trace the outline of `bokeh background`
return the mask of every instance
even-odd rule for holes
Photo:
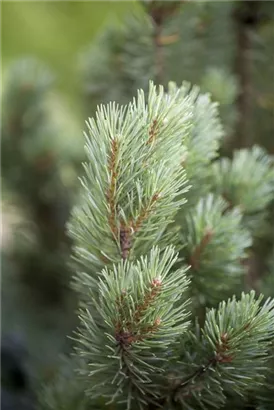
[[[79,53],[89,46],[98,32],[111,21],[116,20],[117,24],[122,24],[124,18],[127,13],[136,9],[140,9],[140,5],[133,1],[13,1],[2,1],[2,23],[1,27],[2,41],[2,62],[4,71],[11,60],[22,57],[34,56],[42,60],[54,73],[56,77],[56,89],[61,91],[67,98],[74,109],[79,106],[75,99],[79,93],[79,84],[80,80],[78,71],[79,65]]]
[[[16,394],[18,388],[33,391],[52,378],[58,368],[58,356],[71,350],[71,341],[67,337],[76,325],[75,309],[77,301],[70,287],[73,263],[70,258],[72,244],[66,233],[66,224],[72,207],[79,199],[77,194],[78,180],[84,155],[83,144],[84,119],[93,115],[97,104],[111,100],[127,102],[139,87],[146,88],[149,79],[166,84],[170,79],[180,83],[184,80],[197,84],[220,103],[220,113],[227,133],[221,154],[231,155],[234,149],[259,144],[274,155],[274,3],[265,1],[189,2],[172,2],[174,7],[159,24],[161,31],[155,34],[153,24],[159,20],[146,7],[149,2],[120,1],[2,1],[1,6],[2,93],[2,200],[2,237],[1,250],[2,284],[2,336],[3,386]],[[273,226],[269,224],[260,240],[260,256],[256,262],[260,267],[267,260],[273,237]],[[20,361],[28,382],[14,370]]]

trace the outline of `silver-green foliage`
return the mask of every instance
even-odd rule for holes
[[[200,336],[191,333],[188,327],[186,306],[189,293],[203,295],[206,302],[213,303],[219,300],[239,283],[243,273],[241,261],[251,243],[250,236],[242,226],[242,216],[239,209],[228,210],[229,204],[224,200],[211,194],[202,198],[192,210],[184,205],[187,185],[184,163],[191,157],[193,168],[189,168],[190,182],[199,180],[199,169],[202,173],[214,158],[222,132],[218,120],[215,106],[187,86],[180,88],[170,84],[169,93],[151,84],[147,102],[143,90],[127,107],[120,107],[113,103],[99,107],[96,118],[89,120],[86,147],[88,161],[85,165],[86,176],[82,178],[82,197],[72,216],[69,226],[75,245],[75,255],[79,269],[76,278],[76,287],[80,292],[79,327],[76,337],[76,354],[85,361],[86,367],[77,370],[86,393],[92,400],[102,397],[115,406],[128,409],[145,408],[153,402],[165,408],[178,408],[196,409],[214,406],[219,407],[225,402],[225,391],[244,393],[248,387],[257,385],[263,370],[264,359],[273,336],[273,302],[267,301],[263,306],[261,297],[256,302],[254,294],[242,295],[240,302],[234,298],[207,313],[204,327],[199,329]],[[178,239],[171,224],[180,210],[182,255],[186,258],[184,263],[175,255]],[[184,267],[185,262],[190,264],[189,275],[194,283],[190,285]],[[202,122],[207,114],[208,124]],[[191,201],[191,188],[188,194]]]
[[[194,333],[188,331],[188,336],[182,341],[181,350],[181,364],[171,368],[171,381],[174,393],[172,395],[173,401],[180,403],[182,409],[200,409],[221,408],[225,403],[227,393],[237,394],[244,396],[252,386],[258,386],[263,384],[270,347],[274,336],[274,301],[269,299],[262,303],[263,299],[262,295],[256,299],[254,290],[249,294],[243,293],[239,301],[234,297],[226,302],[222,302],[217,309],[208,310],[203,329],[197,328]]]
[[[148,258],[142,258],[135,263],[127,262],[122,262],[110,269],[103,270],[100,275],[98,300],[95,304],[100,319],[96,323],[90,311],[86,309],[81,309],[80,318],[82,325],[79,336],[80,346],[76,352],[87,361],[87,369],[80,372],[86,383],[87,394],[91,397],[103,396],[112,401],[127,403],[127,408],[131,408],[133,399],[138,398],[140,408],[149,401],[160,397],[161,376],[164,370],[164,364],[168,359],[168,353],[171,348],[186,331],[188,327],[186,305],[187,301],[184,295],[188,282],[183,269],[171,272],[172,267],[177,259],[173,249],[168,247],[160,258],[159,248],[153,248]]]
[[[178,100],[177,95],[168,96],[161,86],[158,91],[155,86],[151,85],[147,103],[143,91],[139,92],[136,100],[124,107],[120,107],[113,103],[99,108],[95,119],[89,119],[88,126],[89,136],[86,135],[86,151],[89,162],[84,165],[86,174],[82,179],[82,200],[75,209],[69,226],[71,234],[75,241],[77,258],[88,272],[95,272],[100,269],[107,263],[119,262],[122,257],[135,258],[148,252],[152,244],[163,247],[170,243],[170,236],[163,235],[166,227],[173,219],[176,212],[185,201],[182,195],[187,190],[185,170],[180,165],[181,160],[185,155],[186,149],[183,142],[190,129],[192,115],[190,102],[188,98]]]
[[[245,217],[245,221],[247,225],[255,234],[265,215],[264,212],[266,208],[270,203],[274,195],[274,175],[273,158],[265,152],[265,150],[258,146],[253,146],[252,149],[242,149],[235,152],[232,159],[222,158],[213,164],[213,176],[212,180],[213,190],[224,197],[229,203],[231,207],[236,206],[240,207]]]
[[[195,207],[186,214],[182,222],[181,239],[184,246],[182,250],[182,255],[191,268],[188,272],[191,278],[191,287],[193,296],[202,304],[207,303],[213,303],[220,300],[220,295],[224,297],[228,296],[231,291],[235,291],[237,286],[241,284],[244,271],[243,263],[241,263],[246,256],[245,251],[251,246],[252,242],[250,234],[242,225],[242,215],[239,208],[234,208],[231,210],[227,210],[228,206],[227,202],[220,197],[209,194],[205,197],[201,198]]]
[[[191,87],[190,83],[183,82],[181,87],[177,87],[175,83],[170,82],[168,86],[168,93],[172,95],[177,94],[179,99],[187,98],[191,101],[193,113],[192,128],[186,137],[184,142],[187,149],[186,155],[182,163],[186,170],[188,178],[191,184],[191,189],[187,195],[188,205],[192,205],[204,194],[208,192],[211,187],[209,178],[211,170],[210,164],[218,155],[219,147],[224,135],[223,128],[220,121],[217,102],[211,102],[211,96],[207,93],[201,93],[199,87],[195,86]]]

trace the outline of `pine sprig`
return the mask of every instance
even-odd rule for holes
[[[167,241],[163,236],[166,227],[173,219],[176,212],[185,201],[182,196],[186,191],[186,178],[184,169],[178,165],[186,150],[182,142],[189,131],[191,115],[191,106],[188,99],[177,100],[177,95],[171,96],[165,94],[163,88],[156,89],[151,83],[147,104],[143,93],[139,91],[137,99],[124,108],[113,104],[98,109],[96,120],[90,119],[88,125],[90,137],[86,136],[86,151],[89,162],[84,165],[86,176],[82,178],[83,194],[82,204],[75,208],[69,228],[76,243],[76,254],[81,263],[91,272],[95,272],[109,262],[117,262],[121,259],[134,258],[146,253],[155,244],[168,245]]]
[[[212,309],[207,312],[204,328],[199,332],[190,336],[186,351],[182,353],[182,371],[186,372],[186,376],[175,385],[172,396],[173,401],[180,403],[185,409],[200,408],[219,407],[224,403],[226,394],[232,391],[241,394],[246,393],[247,389],[262,382],[265,370],[265,365],[274,334],[274,301],[268,300],[262,304],[263,297],[255,298],[255,291],[248,294],[243,294],[238,302],[235,297],[220,304],[218,309]],[[191,355],[187,350],[192,350],[194,354]],[[188,366],[191,371],[187,372]]]
[[[149,256],[134,263],[127,261],[121,262],[110,270],[105,268],[100,275],[99,292],[99,299],[95,304],[100,320],[96,323],[89,309],[82,309],[80,314],[81,326],[78,337],[79,343],[78,354],[88,362],[88,370],[80,372],[88,382],[87,394],[94,398],[99,394],[111,400],[125,401],[130,409],[132,400],[138,398],[140,408],[149,401],[158,397],[157,379],[163,372],[163,364],[167,359],[168,350],[188,328],[186,306],[187,302],[184,295],[189,282],[186,277],[183,269],[172,272],[172,267],[175,263],[177,258],[173,248],[168,247],[161,257],[159,248],[153,248]]]

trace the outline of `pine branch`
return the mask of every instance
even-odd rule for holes
[[[184,352],[181,357],[184,362],[184,373],[187,367],[197,366],[196,370],[191,372],[185,377],[179,381],[175,379],[173,388],[171,392],[171,400],[178,402],[187,408],[195,403],[199,409],[205,404],[209,407],[218,407],[226,400],[223,391],[227,393],[232,390],[236,393],[242,394],[253,384],[258,383],[260,376],[262,381],[264,373],[263,368],[266,362],[274,331],[273,323],[274,307],[273,301],[268,300],[262,305],[262,296],[255,300],[255,292],[246,295],[242,294],[241,300],[236,301],[235,297],[225,302],[221,303],[218,309],[211,309],[207,314],[202,336],[192,334],[190,344],[185,347],[192,349],[193,355]],[[201,359],[205,364],[198,363]]]
[[[87,139],[86,150],[89,162],[85,166],[86,176],[82,180],[82,203],[75,208],[69,228],[76,244],[76,258],[86,272],[78,272],[76,280],[81,299],[79,312],[80,324],[76,337],[76,353],[87,364],[86,369],[80,369],[79,374],[88,396],[93,400],[102,397],[109,402],[132,408],[175,407],[191,408],[219,407],[224,404],[227,392],[245,393],[251,384],[255,386],[260,382],[270,341],[274,334],[273,321],[274,301],[261,305],[262,297],[255,301],[255,294],[243,295],[239,302],[234,298],[207,312],[205,324],[197,336],[188,330],[187,293],[188,281],[184,268],[175,271],[174,266],[178,261],[174,248],[166,245],[175,240],[165,231],[185,201],[185,172],[181,165],[204,134],[199,127],[203,110],[210,109],[209,119],[217,126],[212,145],[204,148],[204,157],[201,169],[215,157],[221,132],[215,109],[208,98],[199,95],[197,90],[171,84],[168,93],[152,85],[146,102],[142,90],[129,106],[120,107],[115,104],[100,107],[95,120],[90,119],[88,124],[90,135]],[[227,211],[228,204],[222,198],[209,194],[182,215],[181,237],[182,255],[193,266],[187,271],[192,280],[191,293],[198,298],[198,304],[214,303],[236,287],[241,281],[243,270],[241,262],[251,242],[250,234],[241,226],[242,215],[237,207]]]

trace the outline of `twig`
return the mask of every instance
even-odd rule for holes
[[[108,218],[111,231],[112,231],[114,237],[118,236],[117,235],[116,216],[116,210],[115,197],[117,178],[117,165],[118,147],[118,143],[116,139],[114,138],[111,142],[111,151],[109,163],[108,165],[109,171],[111,175],[111,179],[109,188],[107,192],[107,200],[109,205],[110,211],[109,218]]]
[[[207,229],[201,241],[195,248],[191,256],[190,257],[190,264],[193,269],[198,270],[200,266],[200,258],[203,251],[210,241],[213,235],[213,231]]]

